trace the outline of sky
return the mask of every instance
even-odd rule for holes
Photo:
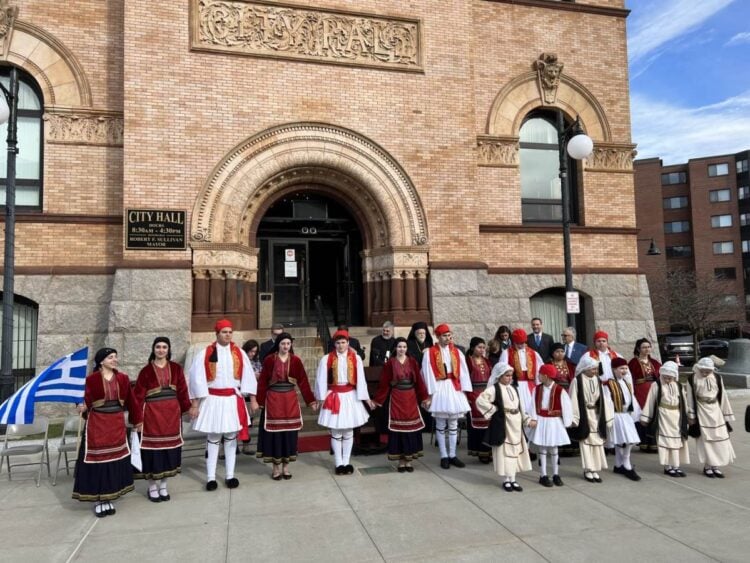
[[[750,0],[626,0],[626,7],[632,11],[627,19],[633,142],[637,144],[638,158],[660,157],[665,165],[687,162],[690,158],[739,152],[750,148]]]

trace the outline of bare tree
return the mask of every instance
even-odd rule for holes
[[[738,304],[727,298],[727,282],[712,275],[698,275],[694,270],[669,270],[660,282],[656,282],[651,290],[653,307],[655,316],[669,319],[669,324],[683,326],[692,333],[696,360],[699,352],[698,342],[703,338],[704,333],[719,324],[736,318]]]

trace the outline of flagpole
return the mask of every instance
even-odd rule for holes
[[[7,102],[9,111],[7,146],[7,163],[5,217],[5,240],[3,278],[3,301],[2,344],[0,354],[0,404],[13,393],[14,385],[13,370],[13,320],[14,286],[15,214],[15,192],[17,141],[18,70],[14,67],[10,70],[10,89],[6,89],[1,83],[0,86]]]

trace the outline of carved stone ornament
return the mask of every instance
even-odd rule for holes
[[[514,167],[519,165],[519,141],[518,137],[499,137],[481,136],[477,138],[478,162],[478,166],[495,167]]]
[[[593,153],[586,161],[586,170],[617,172],[632,172],[633,168],[633,161],[638,153],[635,149],[635,145],[627,144],[596,143]]]
[[[47,123],[45,128],[46,134],[46,142],[54,144],[78,144],[123,147],[124,125],[123,115],[111,112],[66,111],[57,113],[54,109],[44,114],[43,118]]]
[[[413,71],[422,71],[420,20],[371,15],[352,12],[315,9],[274,2],[259,2],[248,0],[191,0],[191,48],[196,50],[219,51],[255,56],[276,57],[299,60]]]
[[[7,56],[14,25],[18,14],[19,8],[16,6],[9,6],[9,0],[0,0],[0,39],[3,59]]]
[[[534,68],[537,72],[538,82],[542,103],[546,105],[550,105],[555,103],[559,83],[563,68],[563,63],[558,62],[557,54],[552,53],[542,53],[534,63]]]

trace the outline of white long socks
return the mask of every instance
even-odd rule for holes
[[[632,465],[630,459],[630,455],[632,448],[632,444],[627,444],[624,446],[616,446],[615,451],[616,461],[614,465],[623,467],[628,470],[632,469]]]
[[[449,419],[448,422],[448,429],[449,455],[448,457],[452,458],[456,457],[456,450],[458,430],[458,419]]]
[[[541,476],[547,476],[547,455],[550,455],[550,462],[552,466],[552,475],[558,475],[559,469],[559,458],[558,447],[543,448],[540,448],[539,452],[540,470]]]
[[[448,424],[448,419],[435,417],[436,433],[436,438],[440,452],[440,457],[445,458],[449,457],[448,452],[446,446],[445,433],[446,435],[446,428]]]
[[[216,481],[216,467],[217,467],[219,451],[222,434],[218,433],[209,433],[207,436],[207,456],[206,460],[207,476],[207,481]]]
[[[350,465],[350,459],[353,446],[353,438],[354,434],[353,429],[331,429],[331,447],[334,453],[335,467]]]
[[[551,458],[550,461],[552,465],[552,469],[553,475],[559,475],[559,451],[557,446],[549,449]]]
[[[227,435],[227,434],[224,435],[224,443],[225,469],[226,479],[232,479],[234,476],[234,472],[236,460],[237,438],[237,433]]]
[[[548,450],[545,448],[540,448],[539,453],[540,473],[542,477],[547,476],[547,458]]]

